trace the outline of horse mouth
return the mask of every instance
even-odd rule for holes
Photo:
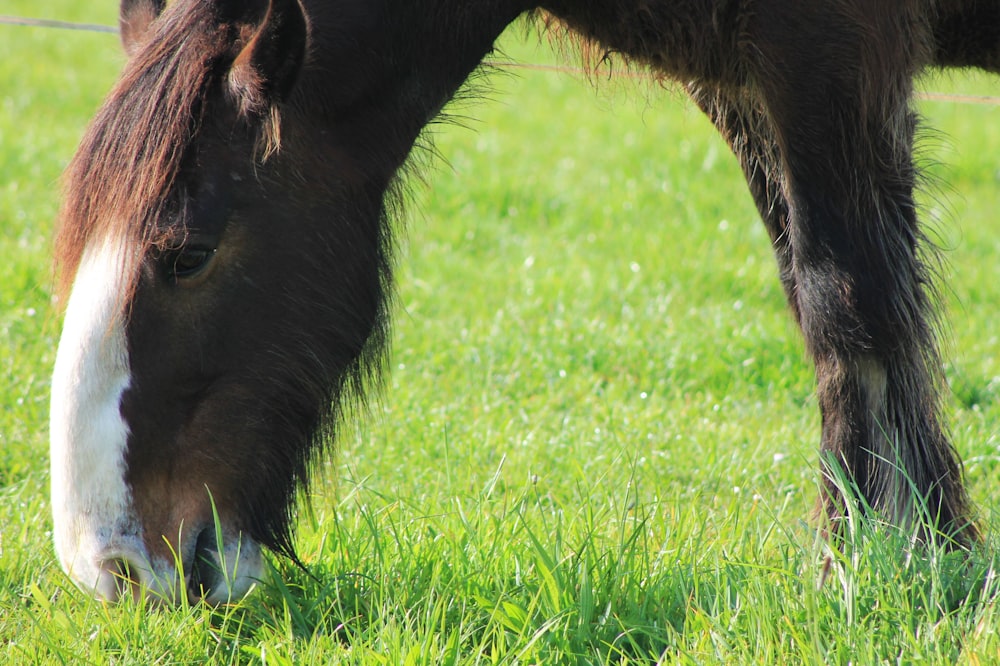
[[[105,549],[93,558],[94,567],[88,575],[85,567],[74,568],[63,563],[65,571],[81,589],[104,601],[119,602],[127,599],[156,606],[177,606],[184,598],[189,604],[204,603],[213,606],[235,603],[250,593],[261,580],[264,569],[260,546],[247,537],[225,538],[213,527],[202,529],[179,561],[149,558],[144,549],[119,547]]]

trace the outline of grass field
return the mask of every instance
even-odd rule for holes
[[[281,560],[253,596],[230,607],[148,612],[133,604],[105,606],[76,591],[53,559],[48,501],[46,404],[60,316],[52,298],[49,250],[60,175],[85,125],[123,62],[114,35],[0,26],[0,450],[0,663],[244,664],[901,663],[996,663],[1000,658],[997,565],[1000,453],[1000,222],[1000,107],[923,101],[920,108],[936,132],[924,143],[930,173],[946,185],[924,199],[947,262],[949,419],[988,538],[969,560],[931,550],[908,556],[905,536],[870,525],[844,553],[828,551],[805,520],[816,496],[819,425],[812,371],[785,306],[766,238],[733,159],[710,126],[678,93],[627,81],[594,86],[570,75],[524,69],[490,76],[491,98],[451,109],[463,122],[431,128],[441,156],[414,186],[399,269],[399,292],[391,380],[373,410],[344,426],[337,457],[322,466],[299,519],[298,549],[311,577]],[[116,3],[12,0],[0,12],[114,24]],[[927,90],[1000,96],[1000,81],[950,74],[925,81]],[[504,37],[505,61],[553,62],[549,49],[519,28]],[[822,583],[822,561],[829,555],[835,563]]]

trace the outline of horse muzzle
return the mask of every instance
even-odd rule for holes
[[[164,539],[164,544],[173,557],[151,556],[139,538],[119,535],[102,540],[83,540],[68,545],[57,538],[56,545],[62,567],[78,587],[102,600],[116,602],[127,598],[156,605],[177,605],[184,599],[193,604],[202,601],[213,606],[237,601],[249,593],[262,577],[264,569],[260,546],[249,537],[227,535],[213,525],[209,525],[185,539],[182,546],[175,549]]]

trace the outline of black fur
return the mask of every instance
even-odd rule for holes
[[[422,132],[479,66],[506,25],[526,14],[599,60],[615,54],[684,84],[736,153],[771,240],[786,296],[815,364],[823,428],[821,454],[827,483],[819,503],[824,527],[835,530],[848,505],[834,468],[842,468],[868,505],[895,524],[947,535],[963,546],[978,538],[958,459],[942,426],[940,364],[935,340],[933,250],[922,235],[915,204],[913,78],[931,66],[1000,67],[1000,9],[978,0],[828,0],[551,0],[540,6],[523,0],[301,0],[264,1],[210,8],[194,0],[179,0],[167,7],[151,38],[129,32],[137,51],[70,169],[58,252],[70,278],[89,237],[117,233],[134,244],[140,260],[129,305],[129,351],[135,379],[122,407],[131,429],[128,477],[152,540],[177,533],[168,510],[180,486],[211,489],[223,518],[272,548],[291,554],[290,525],[296,488],[306,481],[310,460],[350,395],[361,399],[379,380],[387,338],[393,241],[392,214],[401,172]],[[217,267],[207,278],[179,291],[162,264],[200,236],[217,244]],[[122,15],[140,27],[163,2],[124,2]],[[178,126],[151,136],[148,117]],[[107,209],[117,210],[125,227],[99,217]]]

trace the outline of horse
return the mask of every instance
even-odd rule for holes
[[[615,56],[682,85],[717,127],[739,161],[772,245],[785,295],[815,368],[821,422],[819,523],[834,538],[853,506],[927,539],[941,537],[960,549],[980,539],[960,460],[941,421],[942,379],[936,337],[934,251],[917,219],[913,79],[928,67],[973,67],[1000,73],[1000,5],[969,0],[822,0],[210,0],[121,0],[120,35],[129,59],[66,170],[55,252],[64,322],[52,379],[50,422],[54,543],[61,566],[78,586],[104,600],[134,598],[216,604],[245,595],[263,573],[262,548],[294,559],[292,515],[296,490],[307,482],[310,464],[333,438],[346,406],[366,401],[384,378],[393,289],[394,219],[408,160],[424,129],[488,57],[501,31],[524,19],[598,59]]]

